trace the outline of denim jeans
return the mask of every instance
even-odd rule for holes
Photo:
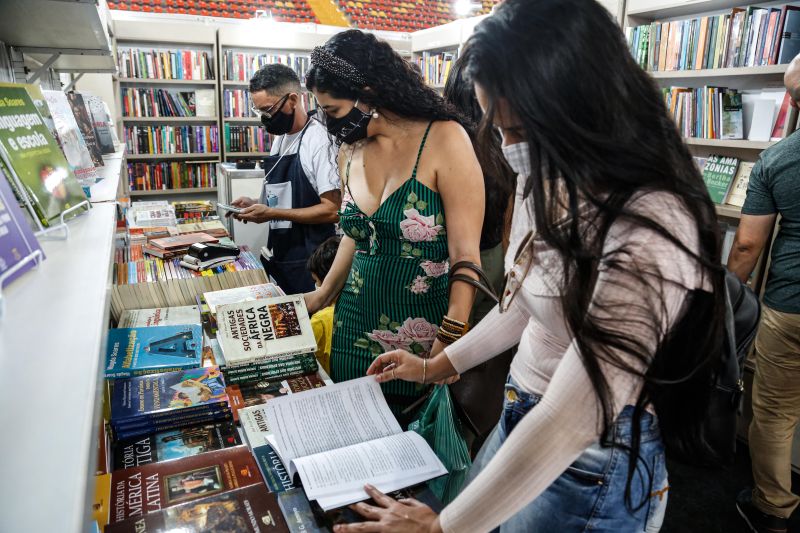
[[[663,444],[655,417],[646,412],[642,414],[639,459],[631,484],[631,501],[634,509],[629,510],[625,502],[625,490],[628,472],[629,454],[620,446],[602,447],[598,442],[587,448],[575,462],[540,495],[496,530],[502,533],[562,533],[592,530],[611,533],[656,532],[660,530],[666,508],[668,485]],[[519,388],[509,376],[505,390],[505,399],[501,419],[475,459],[466,483],[469,484],[493,457],[519,421],[541,401],[541,396],[528,393]],[[633,407],[626,406],[610,430],[616,444],[630,447]]]

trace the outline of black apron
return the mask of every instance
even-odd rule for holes
[[[273,255],[268,261],[262,256],[261,260],[266,271],[287,294],[298,294],[313,291],[315,287],[314,282],[307,268],[308,259],[321,243],[335,234],[334,224],[300,224],[293,222],[290,228],[275,228],[271,226],[269,231],[268,246]],[[306,176],[299,157],[300,146],[307,128],[304,128],[297,143],[297,150],[294,154],[268,156],[262,163],[267,175],[266,182],[271,185],[286,183],[291,184],[291,209],[310,207],[320,203],[320,198]],[[264,188],[262,186],[261,203],[268,205]],[[280,142],[285,142],[285,136]]]

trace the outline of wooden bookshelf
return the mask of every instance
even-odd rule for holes
[[[210,161],[208,162],[216,162],[220,155],[220,152],[212,152],[208,153],[188,153],[166,154],[129,154],[126,159],[130,161],[155,160],[175,160],[198,159],[205,159]]]
[[[741,140],[709,139],[688,137],[683,140],[688,145],[693,146],[715,148],[728,148],[744,150],[752,150],[761,151],[767,149],[778,141],[759,141]]]
[[[192,188],[170,189],[148,190],[132,190],[128,193],[131,197],[148,196],[163,196],[183,194],[193,194],[216,193],[218,187],[208,187],[206,188]]]
[[[199,123],[218,122],[218,117],[194,117],[123,117],[123,122],[126,123]]]
[[[724,204],[726,205],[719,205],[719,204],[715,206],[715,208],[718,216],[721,217],[738,220],[741,218],[741,209],[740,207]]]
[[[240,158],[249,157],[256,157],[261,158],[270,156],[270,152],[226,152],[225,155],[227,157],[236,157]]]
[[[736,77],[746,77],[750,78],[759,77],[781,77],[786,72],[788,65],[783,64],[779,65],[773,65],[749,67],[741,67],[710,69],[659,71],[649,72],[657,80],[669,79],[721,78]]]
[[[214,87],[217,83],[215,79],[207,80],[167,79],[142,78],[119,78],[119,83],[132,84],[141,84],[146,85],[150,84],[165,85],[178,85],[201,86],[209,85]]]

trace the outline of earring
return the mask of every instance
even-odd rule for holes
[[[378,119],[380,116],[376,109],[375,111],[374,108],[371,114],[371,117],[374,119]]]

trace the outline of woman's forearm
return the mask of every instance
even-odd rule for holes
[[[327,304],[332,303],[340,293],[346,282],[351,267],[355,250],[355,243],[350,237],[344,236],[342,238],[332,265],[330,270],[323,281],[322,285],[320,289],[324,296]]]

